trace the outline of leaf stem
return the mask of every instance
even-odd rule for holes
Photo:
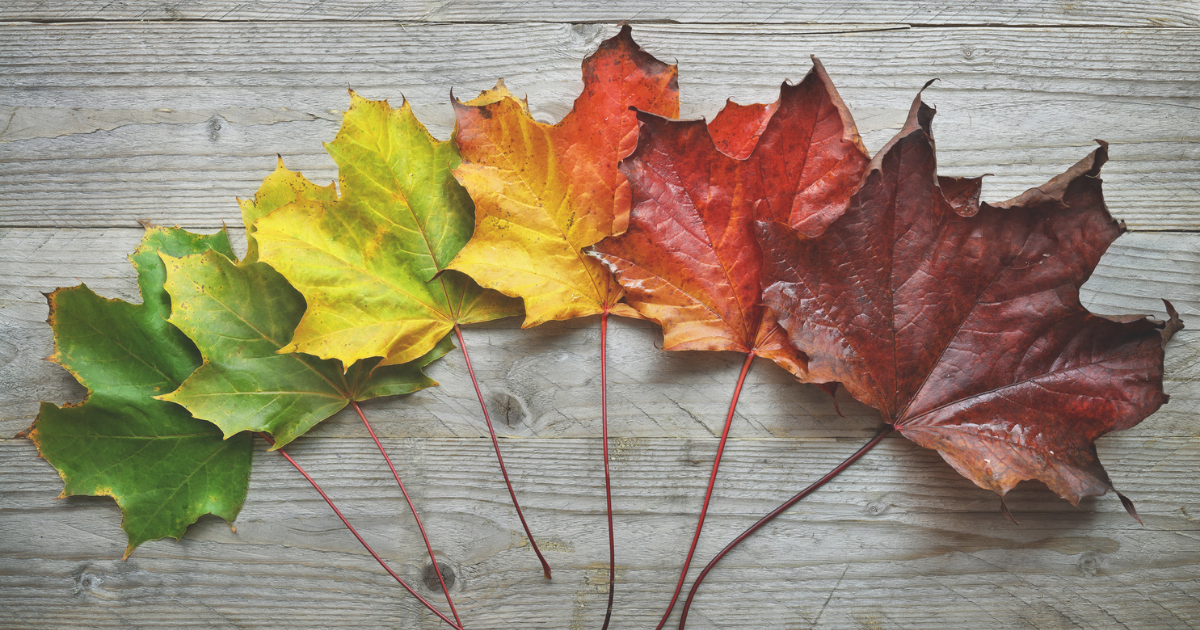
[[[611,491],[607,411],[606,344],[609,312],[606,310],[601,313],[600,338],[602,436],[604,467],[606,505],[608,528],[609,552],[609,582],[607,607],[602,630],[607,630],[611,618],[615,589],[615,540]]]
[[[405,488],[391,460],[360,407],[356,401],[351,401],[351,405],[360,417],[369,434],[387,463],[411,511],[427,549],[429,556],[450,609],[459,627],[463,625],[452,601],[451,596],[444,581],[441,570],[436,558],[428,537],[414,505]]]
[[[892,425],[884,425],[872,439],[828,473],[762,518],[733,540],[710,561],[696,579],[687,597],[681,613],[679,630],[684,630],[688,612],[699,587],[702,582],[723,557],[747,538],[776,517],[838,475],[876,446],[895,429]]]
[[[490,435],[499,464],[503,476],[514,507],[533,550],[541,563],[545,579],[551,579],[551,569],[541,552],[528,526],[517,499],[507,472],[500,450],[498,440],[479,385],[476,378],[469,355],[466,348],[460,326],[455,323],[454,328],[466,365],[480,404]]]
[[[694,536],[680,575],[679,581],[669,604],[656,630],[661,630],[665,625],[678,599],[693,557],[697,547],[699,538],[705,521],[707,510],[715,484],[716,479],[724,448],[728,437],[735,412],[746,377],[756,355],[752,350],[747,355],[737,382],[726,419],[722,435],[719,442],[702,507]]]
[[[395,573],[369,545],[349,522],[312,477],[289,455],[282,449],[275,450],[291,463],[308,481],[320,495],[352,534],[357,538],[360,543],[377,562],[406,590],[415,597],[433,613],[452,627],[461,630],[463,629],[434,607],[432,603],[424,598]],[[266,433],[259,433],[260,437],[267,441],[269,445],[274,445],[274,439]]]

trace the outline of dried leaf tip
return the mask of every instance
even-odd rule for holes
[[[1114,490],[1128,514],[1144,526],[1144,523],[1138,514],[1132,501],[1121,493]]]
[[[1162,341],[1164,347],[1174,334],[1185,327],[1178,313],[1170,301],[1163,299],[1164,305],[1168,314],[1168,320],[1163,324]]]

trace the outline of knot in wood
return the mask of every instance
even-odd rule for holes
[[[430,591],[437,592],[442,591],[433,563],[427,563],[423,571],[422,578],[425,585]],[[448,564],[439,562],[437,565],[447,589],[452,589],[456,579],[455,571]]]

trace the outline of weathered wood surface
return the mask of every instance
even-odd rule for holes
[[[1196,515],[1200,492],[1179,480],[1200,466],[1196,439],[1115,437],[1104,440],[1101,454],[1123,490],[1138,498],[1146,528],[1132,521],[1114,499],[1096,501],[1083,512],[1033,486],[1014,491],[1010,500],[1022,525],[1011,525],[998,514],[996,499],[958,476],[935,455],[901,439],[891,440],[729,558],[703,590],[689,628],[879,627],[958,628],[1086,627],[1185,628],[1200,622],[1196,568],[1200,563]],[[6,480],[1,600],[9,627],[126,627],[139,623],[166,626],[434,628],[439,624],[399,592],[281,457],[258,454],[251,489],[235,533],[216,519],[194,526],[182,542],[149,542],[124,563],[117,560],[125,544],[117,511],[107,499],[52,500],[58,481],[24,441],[0,444]],[[556,573],[547,583],[524,541],[484,439],[388,440],[440,553],[456,571],[455,601],[467,624],[476,628],[596,628],[603,617],[606,551],[598,442],[592,438],[505,440],[504,447],[525,510]],[[652,438],[617,443],[614,473],[619,565],[614,628],[652,628],[676,578],[715,446],[714,440]],[[733,439],[699,556],[710,557],[724,541],[857,447],[858,440]],[[385,468],[363,439],[322,438],[291,448],[402,575],[417,582],[427,561]]]
[[[615,27],[595,24],[410,25],[374,22],[288,23],[186,23],[0,24],[0,226],[135,227],[137,218],[201,228],[238,223],[234,197],[251,195],[278,155],[316,181],[330,181],[336,174],[320,143],[334,137],[350,87],[371,98],[408,99],[437,136],[446,137],[453,122],[448,92],[468,97],[504,76],[512,89],[527,93],[536,117],[553,121],[568,111],[580,85],[579,64]],[[1112,143],[1111,162],[1105,168],[1106,196],[1115,213],[1137,230],[1186,230],[1200,223],[1200,29],[905,28],[901,26],[687,25],[637,26],[635,38],[658,57],[679,60],[683,116],[713,115],[728,97],[744,103],[774,100],[783,79],[800,80],[818,54],[853,111],[872,151],[896,133],[918,88],[934,76],[941,80],[925,94],[940,110],[935,126],[941,167],[946,174],[975,176],[986,172],[985,199],[1001,200],[1041,183],[1087,154],[1097,137]]]
[[[194,20],[219,21],[302,20],[385,20],[409,22],[576,22],[670,22],[723,24],[731,22],[754,23],[868,23],[891,22],[926,25],[1108,25],[1154,27],[1200,26],[1200,7],[1189,0],[1171,0],[1146,3],[1133,0],[1107,0],[1103,2],[1044,2],[1037,0],[1012,0],[1000,3],[983,0],[813,0],[805,3],[782,0],[728,2],[719,0],[647,2],[643,0],[618,0],[605,2],[494,0],[300,0],[292,3],[234,0],[210,0],[171,2],[156,0],[84,0],[61,4],[35,0],[9,0],[0,10],[1,20],[70,21],[93,20]]]
[[[1012,527],[998,515],[996,499],[958,476],[935,455],[896,438],[787,516],[716,572],[692,622],[699,628],[824,627],[1033,627],[1107,626],[1114,619],[1133,627],[1185,627],[1200,622],[1200,603],[1193,598],[1200,564],[1200,488],[1193,481],[1200,457],[1194,422],[1200,405],[1200,335],[1185,329],[1173,343],[1167,365],[1172,403],[1136,429],[1101,440],[1101,454],[1120,488],[1135,498],[1148,527],[1137,527],[1111,498],[1094,501],[1081,513],[1037,485],[1022,486],[1009,500],[1023,525]],[[490,398],[500,417],[504,443],[521,496],[557,571],[552,584],[540,580],[499,482],[461,360],[454,354],[432,368],[443,387],[365,406],[390,444],[435,536],[435,544],[457,573],[456,600],[474,627],[588,628],[599,624],[604,599],[602,491],[596,431],[596,322],[571,322],[521,332],[511,320],[467,332]],[[146,544],[126,564],[115,560],[124,545],[117,509],[106,499],[52,499],[61,484],[25,440],[0,443],[4,504],[0,513],[1,597],[19,627],[120,626],[150,622],[207,627],[329,627],[349,615],[362,627],[437,627],[435,622],[396,592],[299,477],[275,456],[258,454],[251,493],[236,532],[208,518],[180,542]],[[617,627],[648,627],[665,599],[698,505],[724,405],[738,366],[737,356],[655,351],[655,331],[640,322],[614,326],[611,391],[617,520],[621,540]],[[802,484],[852,451],[877,424],[874,412],[843,398],[840,419],[825,396],[761,362],[750,379],[700,555],[704,556]],[[80,390],[63,371],[39,359],[51,351],[41,291],[82,280],[103,294],[136,300],[136,287],[124,257],[140,237],[139,230],[11,229],[0,240],[6,341],[2,414],[5,434],[28,425],[39,400],[77,400]],[[292,448],[406,576],[418,581],[423,567],[410,523],[356,420],[343,413]],[[1200,314],[1195,278],[1200,259],[1192,234],[1129,234],[1118,241],[1084,291],[1085,302],[1099,312],[1157,311],[1156,295],[1170,295],[1189,320]]]
[[[915,88],[933,75],[941,166],[953,174],[991,173],[984,195],[995,200],[1037,185],[1086,153],[1093,136],[1115,143],[1104,177],[1109,206],[1138,231],[1118,239],[1083,292],[1084,304],[1101,313],[1163,313],[1159,297],[1171,298],[1189,324],[1168,349],[1166,387],[1173,401],[1138,428],[1100,440],[1099,451],[1117,486],[1135,500],[1147,526],[1137,526],[1110,496],[1076,509],[1034,483],[1009,494],[1020,527],[1003,520],[994,495],[972,486],[930,452],[893,438],[731,556],[711,578],[690,618],[689,628],[1184,628],[1200,626],[1200,191],[1198,170],[1200,30],[1147,28],[905,28],[905,24],[1200,26],[1193,2],[967,3],[629,3],[155,2],[49,4],[19,0],[0,6],[0,20],[119,20],[102,24],[0,24],[0,205],[0,326],[0,436],[7,438],[31,423],[38,401],[75,402],[84,392],[64,371],[40,359],[52,352],[43,291],[84,281],[104,296],[138,299],[127,255],[139,238],[138,217],[210,229],[239,223],[232,197],[251,195],[279,152],[318,181],[335,175],[319,144],[335,133],[348,84],[370,98],[407,96],[441,136],[449,133],[448,87],[470,94],[504,75],[545,120],[562,115],[578,87],[578,63],[614,25],[511,22],[670,20],[711,24],[638,24],[634,37],[659,57],[679,60],[686,115],[712,115],[728,95],[743,102],[772,99],[780,79],[804,74],[810,52],[821,55],[875,150],[896,129]],[[455,600],[469,628],[599,628],[606,595],[595,319],[522,330],[511,320],[466,331],[523,504],[556,572],[544,582],[505,496],[460,356],[451,355],[430,370],[442,387],[364,406],[395,455],[443,557],[456,573]],[[235,533],[219,519],[204,519],[182,540],[147,543],[123,564],[119,510],[106,498],[53,499],[62,483],[26,440],[0,438],[0,626],[19,628],[112,627],[439,628],[377,568],[301,478],[276,455],[257,453],[250,494]],[[652,325],[621,321],[612,332],[609,373],[619,570],[613,628],[652,628],[678,575],[740,358],[732,355],[658,352]],[[706,558],[761,514],[852,452],[878,425],[876,413],[841,396],[842,418],[827,397],[761,360],[750,374],[698,557]],[[419,583],[424,565],[409,517],[356,420],[340,413],[292,447],[403,576]],[[745,24],[771,22],[871,22],[868,26]],[[456,25],[387,23],[383,20],[466,21]]]
[[[4,303],[0,353],[9,360],[0,373],[0,435],[10,435],[30,426],[40,401],[73,402],[84,393],[71,376],[44,358],[54,351],[43,292],[83,282],[103,296],[140,301],[134,276],[126,257],[136,246],[144,230],[140,229],[10,229],[0,233],[0,299]],[[517,438],[595,437],[599,398],[598,319],[592,318],[521,330],[516,318],[466,330],[476,369],[507,432]],[[615,436],[708,438],[720,432],[726,404],[743,357],[732,353],[667,353],[656,349],[662,338],[652,323],[619,321],[610,337],[610,423]],[[1118,238],[1087,285],[1082,297],[1086,306],[1101,314],[1150,313],[1165,317],[1160,297],[1169,297],[1186,319],[1200,315],[1200,248],[1195,234],[1130,233]],[[791,377],[768,361],[757,362],[738,410],[744,419],[737,436],[747,438],[870,437],[879,414],[842,396],[842,419],[827,396],[815,388],[797,386]],[[442,386],[405,398],[369,402],[378,429],[390,437],[485,437],[486,429],[477,416],[478,403],[457,352],[429,368]],[[1200,406],[1200,364],[1200,325],[1179,332],[1167,357],[1167,391],[1174,399],[1156,415],[1157,433],[1177,437],[1193,435]],[[316,429],[321,436],[366,437],[357,417],[347,411]],[[242,240],[240,230],[230,230],[237,243]]]

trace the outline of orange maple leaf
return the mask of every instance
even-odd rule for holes
[[[628,184],[617,168],[618,161],[633,151],[637,141],[637,120],[633,108],[669,117],[678,117],[677,67],[659,62],[633,42],[628,25],[583,62],[584,89],[571,111],[556,126],[535,121],[525,105],[500,84],[474,104],[454,102],[457,121],[456,136],[463,162],[454,172],[476,203],[475,234],[449,266],[469,275],[482,285],[525,300],[526,313],[525,327],[614,310],[623,293],[605,266],[581,251],[608,236],[626,230],[631,199]]]

